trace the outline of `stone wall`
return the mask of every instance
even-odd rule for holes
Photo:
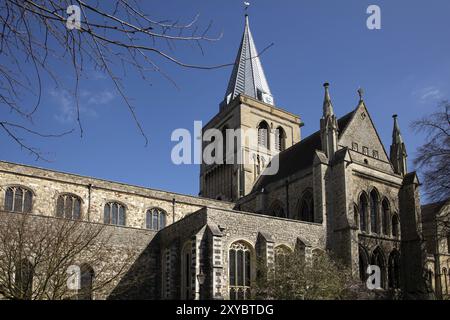
[[[141,228],[146,228],[146,212],[149,208],[158,207],[167,213],[167,224],[170,224],[205,206],[224,208],[231,208],[235,205],[228,202],[211,200],[205,198],[195,197],[130,185],[98,179],[70,174],[5,162],[0,162],[0,210],[4,209],[5,199],[5,191],[8,186],[19,185],[29,189],[33,192],[33,203],[32,212],[36,214],[54,216],[56,211],[56,204],[58,196],[63,193],[70,193],[78,196],[82,199],[81,209],[82,219],[95,222],[103,222],[104,207],[107,202],[116,201],[126,206],[126,226]]]

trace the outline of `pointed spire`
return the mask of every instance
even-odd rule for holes
[[[225,96],[225,103],[227,104],[239,94],[243,94],[273,105],[273,98],[263,70],[249,25],[249,18],[246,13],[244,31],[232,73],[230,78]]]
[[[333,108],[329,92],[329,83],[325,82],[323,85],[325,89],[324,99],[323,108],[323,116],[332,115],[334,114],[333,109]]]
[[[395,114],[393,115],[394,123],[392,137],[392,143],[390,149],[390,160],[393,166],[394,172],[403,176],[407,173],[407,155],[406,148],[401,135],[397,119],[397,115]]]
[[[403,142],[397,119],[397,114],[395,114],[392,116],[394,120],[394,124],[392,136],[392,144],[399,144],[403,143]]]
[[[329,83],[324,83],[323,85],[325,89],[323,107],[323,115],[320,120],[320,124],[321,140],[322,149],[325,153],[329,159],[332,159],[337,149],[338,129],[338,125],[336,117],[334,114],[333,108],[329,92]]]

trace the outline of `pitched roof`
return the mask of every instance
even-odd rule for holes
[[[245,26],[243,35],[234,66],[228,85],[225,96],[225,100],[227,103],[240,94],[242,94],[259,100],[261,99],[258,95],[258,90],[271,96],[271,92],[266,79],[250,29],[248,17],[246,14],[245,21]]]
[[[279,158],[279,169],[276,175],[261,175],[253,188],[252,193],[258,191],[272,183],[286,178],[302,170],[312,166],[314,157],[315,151],[321,149],[321,142],[320,131],[316,131],[316,132],[307,137],[275,156]],[[349,123],[356,109],[341,117],[338,121],[339,132],[342,133]]]

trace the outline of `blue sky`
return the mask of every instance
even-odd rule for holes
[[[358,101],[356,90],[360,86],[365,89],[365,101],[385,146],[388,150],[391,139],[393,113],[397,113],[409,154],[409,165],[411,170],[415,150],[423,141],[423,137],[412,132],[408,125],[415,119],[432,111],[438,102],[450,97],[450,18],[450,2],[446,0],[419,1],[403,0],[392,1],[332,0],[286,1],[253,0],[249,9],[250,24],[257,47],[261,50],[273,42],[274,46],[264,53],[261,59],[277,106],[300,115],[305,124],[301,135],[305,137],[318,129],[323,97],[322,82],[330,81],[332,98],[336,114],[341,116],[353,109]],[[217,113],[219,102],[223,99],[231,68],[208,71],[181,68],[158,59],[156,60],[177,83],[179,90],[157,73],[152,76],[150,82],[145,83],[135,74],[127,74],[124,84],[150,141],[146,147],[122,101],[107,78],[98,72],[88,71],[89,78],[81,82],[81,98],[82,118],[85,132],[82,139],[77,132],[59,139],[27,138],[27,142],[47,152],[51,162],[37,161],[0,132],[0,159],[9,161],[193,195],[198,194],[198,165],[173,165],[170,158],[171,150],[175,143],[170,140],[171,132],[177,128],[192,129],[194,120],[206,122]],[[144,2],[143,8],[152,17],[159,20],[179,18],[186,21],[200,12],[200,25],[205,26],[213,19],[212,35],[223,30],[223,38],[217,42],[203,44],[204,56],[196,46],[178,44],[173,54],[185,62],[205,65],[229,63],[234,61],[244,26],[242,1],[236,0],[156,0]],[[32,129],[59,131],[75,127],[72,98],[45,78],[42,104]],[[382,30],[368,30],[366,26],[366,9],[371,3],[381,6]]]

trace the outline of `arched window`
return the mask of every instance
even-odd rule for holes
[[[377,191],[373,190],[370,194],[370,211],[371,215],[370,216],[371,228],[371,232],[374,233],[379,233],[379,222],[378,218],[379,204]]]
[[[125,226],[126,218],[126,211],[125,206],[121,204],[116,202],[108,202],[110,203],[105,204],[104,211],[104,223],[114,225]]]
[[[70,194],[63,194],[58,197],[57,203],[56,214],[57,218],[58,217],[77,220],[81,218],[81,200],[78,196]]]
[[[378,247],[377,247],[372,254],[371,261],[371,265],[376,265],[380,268],[381,284],[380,284],[382,288],[385,288],[386,284],[386,268],[384,256],[380,248]]]
[[[32,298],[32,294],[33,276],[34,272],[32,264],[26,259],[22,259],[19,263],[16,264],[15,275],[15,289],[17,290],[19,298],[25,300],[29,300]]]
[[[258,146],[261,146],[267,149],[269,149],[269,141],[268,136],[269,138],[268,132],[269,134],[269,128],[267,122],[263,121],[258,125]]]
[[[23,187],[19,186],[11,186],[6,189],[5,198],[5,211],[15,212],[22,213],[30,213],[32,210],[32,201],[33,195],[31,191]]]
[[[276,130],[275,135],[275,148],[277,151],[281,151],[285,150],[286,144],[285,145],[286,136],[285,132],[282,127],[278,127]]]
[[[366,281],[368,276],[367,273],[367,268],[369,264],[369,260],[367,252],[362,246],[359,246],[359,274],[361,281],[365,282]]]
[[[398,251],[397,250],[393,250],[389,256],[389,263],[388,278],[388,282],[389,288],[391,288],[396,289],[400,287],[400,256]]]
[[[166,212],[161,209],[157,208],[152,208],[147,211],[146,216],[146,228],[151,230],[155,230],[157,231],[163,229],[166,225]]]
[[[368,204],[367,197],[365,193],[362,193],[360,197],[359,205],[360,215],[359,219],[360,221],[360,227],[361,231],[363,231],[367,232],[368,230],[367,222],[368,208]]]
[[[78,299],[81,300],[92,300],[93,284],[93,282],[95,275],[93,268],[91,266],[87,264],[83,264],[80,269],[81,275],[80,284],[80,288],[78,292]]]
[[[273,216],[277,217],[281,217],[285,218],[286,217],[284,209],[283,210],[283,206],[280,201],[275,201],[272,205],[270,210],[270,214]]]
[[[394,214],[392,217],[392,236],[398,238],[399,236],[399,227],[400,229],[399,223],[399,219],[397,214]]]
[[[389,230],[390,212],[390,208],[389,203],[387,199],[384,199],[382,203],[382,230],[384,235],[389,235]]]
[[[251,248],[246,242],[239,241],[232,244],[229,250],[229,292],[231,300],[244,300],[250,298],[251,280]]]
[[[301,221],[312,222],[314,222],[314,205],[313,196],[311,192],[310,191],[306,191],[303,195],[301,201],[299,209],[300,210],[299,215]]]

